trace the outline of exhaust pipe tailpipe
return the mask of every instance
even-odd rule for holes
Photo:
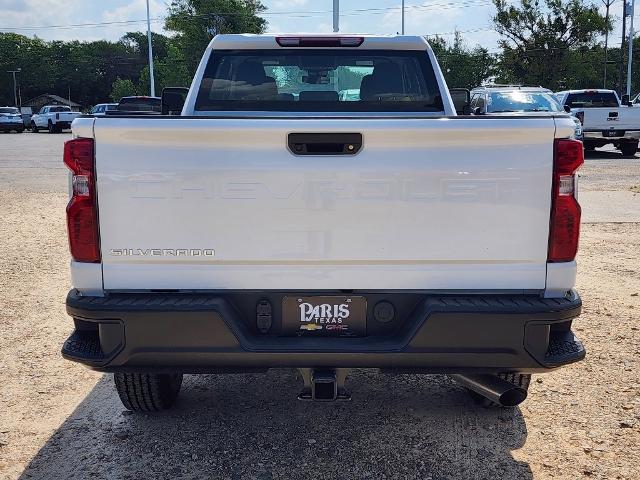
[[[515,407],[524,401],[527,397],[527,391],[520,387],[504,380],[495,375],[485,374],[478,374],[464,375],[454,374],[449,376],[458,383],[497,404],[506,407]]]

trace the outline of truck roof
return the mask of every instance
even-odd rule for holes
[[[531,92],[552,93],[552,91],[546,88],[538,86],[532,86],[510,85],[485,85],[487,86],[482,86],[472,89],[472,92],[488,90],[486,91],[512,91],[517,90],[527,92]]]
[[[346,48],[392,50],[428,50],[430,47],[425,37],[421,36],[350,34],[329,34],[284,33],[280,34],[223,34],[215,36],[208,48],[221,49],[273,49],[294,47],[297,45],[287,45],[283,43],[295,43],[295,39],[313,40],[317,44],[311,45],[300,45],[300,47],[309,48]],[[346,39],[345,45],[330,45],[338,39]],[[349,40],[359,40],[349,45]]]
[[[576,94],[589,92],[594,93],[617,93],[613,90],[607,89],[587,88],[589,89],[578,89],[568,90],[557,92],[555,93],[560,94]]]

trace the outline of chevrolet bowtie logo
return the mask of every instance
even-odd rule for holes
[[[321,330],[324,328],[320,325],[314,323],[310,323],[308,324],[302,325],[300,326],[300,330],[312,331]]]

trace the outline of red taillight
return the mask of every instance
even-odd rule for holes
[[[66,142],[64,146],[64,163],[72,172],[72,196],[67,208],[67,222],[69,242],[71,254],[74,260],[80,262],[100,262],[100,257],[94,168],[94,139],[78,138]]]
[[[582,142],[571,139],[555,139],[554,153],[553,193],[552,201],[548,258],[548,262],[564,262],[573,261],[577,253],[580,227],[581,209],[575,197],[576,172],[584,162],[584,152]]]
[[[583,111],[576,113],[576,117],[580,122],[583,126],[584,124],[584,117],[585,115]]]
[[[341,36],[313,37],[304,37],[287,36],[283,37],[276,37],[276,42],[283,47],[359,47],[364,41],[364,37]]]

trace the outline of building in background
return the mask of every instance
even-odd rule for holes
[[[39,111],[43,106],[48,105],[59,105],[70,106],[72,110],[77,111],[81,110],[81,105],[59,96],[54,94],[43,94],[27,101],[22,104],[23,107],[30,107],[34,113]]]

